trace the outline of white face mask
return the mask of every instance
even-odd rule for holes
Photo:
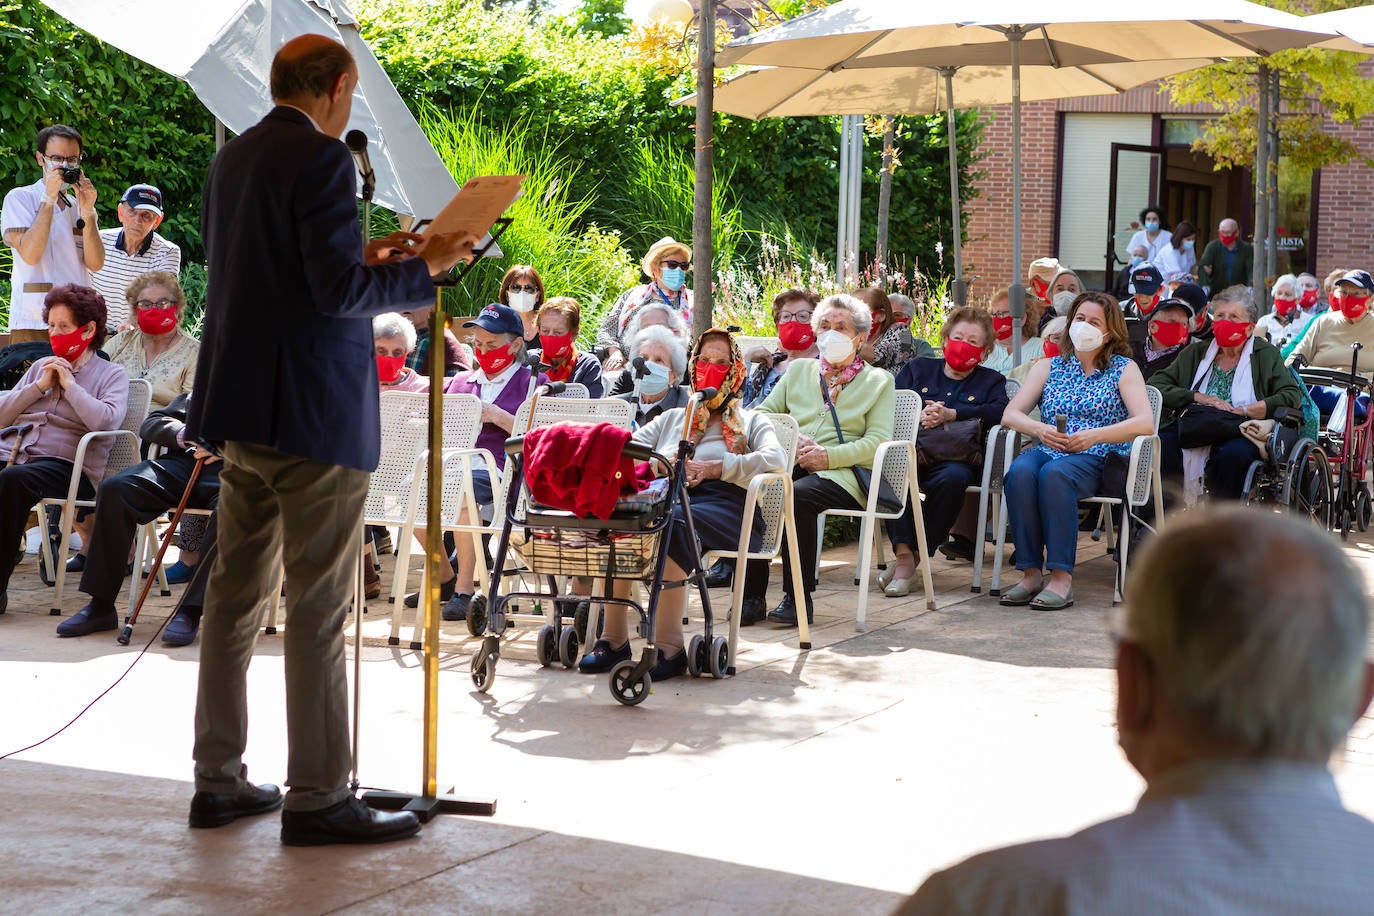
[[[1091,352],[1101,347],[1104,340],[1103,332],[1085,321],[1075,321],[1069,328],[1070,337],[1076,350],[1082,352]]]
[[[518,292],[512,291],[507,294],[508,303],[511,308],[519,312],[525,313],[531,311],[535,307],[536,301],[536,293],[522,291]]]
[[[819,335],[816,342],[820,352],[827,362],[833,365],[846,361],[851,357],[854,351],[854,343],[852,339],[841,332],[832,329],[824,332]]]

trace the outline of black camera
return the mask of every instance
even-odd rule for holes
[[[82,179],[82,171],[80,167],[66,166],[61,166],[60,171],[64,182],[69,185],[75,185]]]

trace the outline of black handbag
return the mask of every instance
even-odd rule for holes
[[[880,477],[877,504],[878,511],[885,513],[894,513],[902,510],[904,503],[886,480]],[[864,505],[866,506],[871,486],[872,472],[871,468],[854,465],[851,469],[859,485],[860,490],[864,495]],[[845,440],[824,377],[818,376],[823,398],[829,411],[840,443],[843,444]]]
[[[915,446],[919,466],[926,467],[947,462],[957,462],[977,467],[983,465],[985,440],[981,421],[977,419],[951,421],[936,427],[921,430],[916,437]]]
[[[1180,448],[1198,448],[1214,446],[1241,436],[1240,426],[1249,418],[1245,416],[1204,404],[1195,402],[1186,406],[1178,415],[1177,428]],[[1191,391],[1196,391],[1195,384]]]

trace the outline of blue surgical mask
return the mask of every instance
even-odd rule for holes
[[[1191,239],[1188,240],[1184,240],[1182,244],[1182,249],[1186,251],[1194,251],[1195,241]]]
[[[1130,263],[1131,268],[1133,269],[1144,261],[1144,258],[1140,256],[1132,256]]]
[[[1158,232],[1159,228],[1159,221],[1147,220],[1144,224],[1146,231],[1150,233]]]
[[[662,392],[669,387],[669,369],[659,364],[646,361],[645,366],[648,371],[647,375],[639,380],[639,390],[640,394],[654,395]]]
[[[675,292],[683,287],[685,282],[686,274],[684,268],[666,268],[662,271],[660,283],[663,287],[671,291]]]

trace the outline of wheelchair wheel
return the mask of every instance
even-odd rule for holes
[[[1289,479],[1286,489],[1289,509],[1296,514],[1305,516],[1324,529],[1330,530],[1333,522],[1333,488],[1330,464],[1324,451],[1318,446],[1312,445],[1294,455],[1289,467]]]

